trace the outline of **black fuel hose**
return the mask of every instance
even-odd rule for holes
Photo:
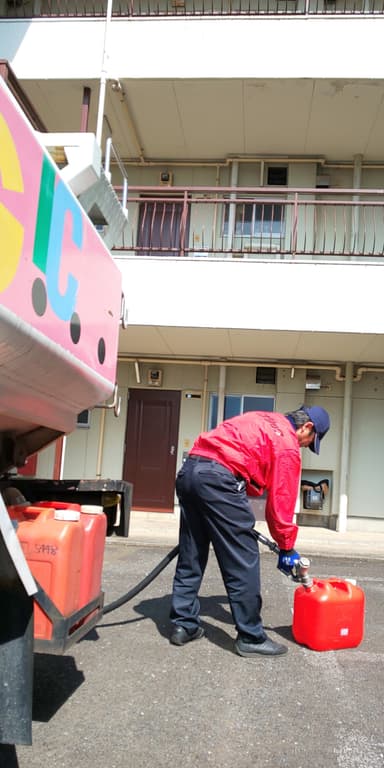
[[[152,582],[167,566],[179,553],[179,545],[177,545],[168,553],[148,575],[130,590],[114,601],[103,607],[102,614],[104,615],[111,612],[132,599]],[[252,533],[258,541],[269,548],[273,552],[278,553],[279,549],[277,545],[259,532],[253,529]]]
[[[104,615],[116,609],[133,598],[153,581],[177,555],[179,551],[179,546],[177,545],[168,553],[148,575],[130,590],[119,598],[104,607],[102,613]]]

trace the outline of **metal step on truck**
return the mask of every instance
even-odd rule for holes
[[[75,429],[78,413],[106,402],[115,392],[118,340],[122,303],[121,275],[109,251],[4,79],[0,78],[0,477],[6,477],[10,469],[22,467],[28,457]],[[88,505],[86,524],[81,521],[82,503],[55,503],[55,486],[44,486],[45,506],[24,503],[0,490],[0,745],[32,744],[33,655],[37,651],[60,653],[92,627],[101,615],[103,596],[97,585],[81,596],[87,530],[97,525],[99,509]],[[64,565],[57,581],[57,590],[77,592],[78,598],[63,612],[41,583],[47,573],[54,574],[60,558]],[[103,545],[103,528],[99,526],[98,550],[99,564]],[[63,582],[65,568],[71,560],[78,562],[76,575],[70,566]],[[94,559],[88,549],[88,569],[92,570]],[[39,621],[43,629],[39,640],[36,631]]]

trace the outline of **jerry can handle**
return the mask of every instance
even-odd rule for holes
[[[29,522],[33,522],[38,520],[43,521],[41,520],[48,519],[51,515],[51,510],[42,508],[36,503],[25,508],[24,512],[25,520]]]
[[[339,579],[335,577],[332,577],[327,581],[327,585],[329,585],[330,589],[339,589],[344,590],[349,596],[353,594],[352,593],[353,586],[350,581]]]

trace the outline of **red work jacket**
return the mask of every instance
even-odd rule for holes
[[[259,496],[267,492],[265,515],[271,535],[281,549],[293,549],[296,540],[298,528],[293,522],[294,511],[298,493],[301,474],[301,450],[293,427],[284,414],[254,411],[224,421],[212,430],[201,434],[196,440],[190,453],[210,458],[219,462],[235,474],[244,478],[247,484],[247,494],[251,496]]]

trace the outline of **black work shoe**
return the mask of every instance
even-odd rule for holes
[[[181,626],[176,626],[173,630],[170,639],[170,643],[176,645],[181,646],[193,640],[199,639],[203,637],[205,633],[204,629],[200,625],[193,633],[188,633],[186,629]]]
[[[239,634],[235,642],[235,649],[238,654],[243,657],[253,657],[257,655],[274,656],[285,654],[288,650],[286,646],[274,641],[268,637],[261,643],[254,642],[247,638],[243,638]]]

